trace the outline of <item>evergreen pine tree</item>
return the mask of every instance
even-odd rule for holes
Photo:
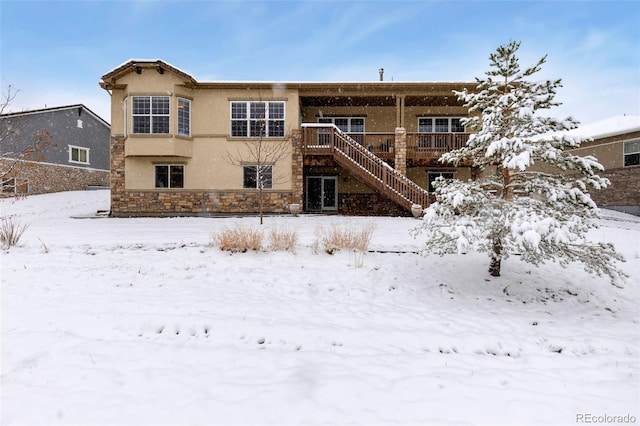
[[[477,90],[454,92],[469,110],[471,117],[463,121],[473,132],[466,146],[443,155],[440,162],[457,166],[469,165],[477,169],[478,179],[467,181],[437,179],[435,186],[436,201],[425,210],[424,222],[414,232],[427,234],[425,252],[440,254],[464,252],[470,249],[488,253],[490,260],[489,273],[493,276],[500,276],[501,261],[516,253],[525,261],[535,265],[553,261],[565,266],[572,262],[582,262],[587,272],[609,276],[613,285],[619,285],[625,276],[616,263],[624,260],[611,244],[595,243],[586,239],[586,232],[596,227],[599,211],[589,194],[589,190],[600,190],[609,186],[609,181],[597,175],[604,167],[592,156],[580,157],[570,152],[585,140],[568,135],[566,131],[577,127],[578,123],[571,117],[563,120],[542,116],[540,111],[559,105],[553,98],[562,81],[528,81],[546,61],[546,55],[534,65],[522,71],[516,53],[521,43],[511,42],[500,47],[489,56],[491,68],[484,79],[477,79]]]

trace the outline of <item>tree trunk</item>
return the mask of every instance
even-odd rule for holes
[[[502,243],[500,239],[493,239],[493,251],[491,255],[491,259],[489,269],[488,271],[490,275],[496,277],[500,276],[501,265],[501,261]]]

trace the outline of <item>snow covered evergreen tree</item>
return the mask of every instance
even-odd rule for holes
[[[608,276],[614,285],[619,285],[626,276],[617,263],[624,260],[611,244],[590,242],[584,237],[589,229],[597,227],[598,209],[588,193],[590,189],[600,190],[608,187],[609,181],[596,175],[604,167],[592,156],[579,157],[569,151],[577,147],[585,140],[567,135],[566,131],[577,127],[578,123],[572,117],[562,120],[541,116],[540,111],[559,105],[553,98],[562,81],[528,81],[546,61],[546,55],[530,68],[521,71],[516,53],[520,45],[519,41],[501,46],[489,56],[491,68],[484,79],[477,79],[477,90],[454,92],[465,104],[472,116],[463,122],[473,131],[466,146],[443,155],[440,162],[457,166],[469,165],[477,169],[479,178],[467,182],[439,179],[435,184],[436,201],[426,209],[423,224],[414,230],[416,234],[427,234],[425,253],[445,254],[474,250],[488,253],[490,260],[489,273],[493,276],[500,276],[501,261],[516,253],[525,261],[535,265],[553,261],[565,266],[572,262],[582,262],[587,272]]]

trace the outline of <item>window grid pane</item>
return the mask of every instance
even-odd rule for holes
[[[178,134],[182,136],[190,136],[190,106],[191,102],[187,99],[179,98],[178,101]]]
[[[231,137],[284,137],[285,119],[285,102],[281,101],[249,101],[241,102],[235,101],[231,103]]]
[[[184,188],[184,165],[155,165],[155,188]]]
[[[243,166],[243,188],[248,189],[253,189],[257,188],[257,166]]]
[[[420,118],[419,120],[418,127],[418,131],[424,133],[429,133],[433,132],[433,119],[431,118]]]
[[[169,96],[133,96],[132,103],[132,127],[133,133],[144,134],[169,134],[170,107],[170,100]]]
[[[640,140],[636,140],[638,141],[629,141],[624,143],[624,153],[627,154],[640,153]]]
[[[461,133],[465,131],[464,127],[461,123],[461,119],[459,118],[452,118],[451,121],[451,132],[456,132]]]

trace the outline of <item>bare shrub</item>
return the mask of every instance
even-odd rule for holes
[[[221,250],[235,252],[245,252],[249,250],[257,251],[261,249],[263,237],[262,231],[255,230],[250,228],[242,228],[238,226],[232,229],[225,229],[221,232],[212,236],[212,244],[216,246]]]
[[[21,224],[19,220],[15,220],[10,216],[1,219],[0,226],[0,243],[5,247],[11,247],[17,245],[23,234],[29,226],[28,224]]]
[[[269,246],[270,250],[275,251],[292,251],[297,243],[297,234],[295,230],[284,229],[276,228],[271,228],[269,235],[269,239],[270,243]]]

